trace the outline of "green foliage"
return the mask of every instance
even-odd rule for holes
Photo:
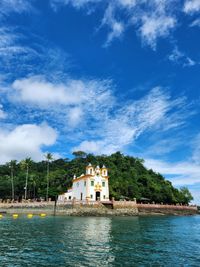
[[[186,204],[193,200],[193,197],[189,191],[188,188],[184,187],[181,187],[180,190],[181,197],[181,201],[180,202],[184,204]]]
[[[53,159],[53,155],[51,153],[47,153],[45,156],[45,157],[47,161],[47,181],[46,196],[46,200],[48,200],[49,196],[49,167],[50,163]]]
[[[72,153],[75,157],[80,158],[84,158],[88,155],[84,152],[82,151],[75,151]]]
[[[71,160],[65,159],[52,160],[52,158],[46,156],[46,161],[43,161],[36,163],[29,160],[27,164],[23,163],[22,166],[29,167],[29,174],[27,190],[27,197],[32,199],[41,197],[45,198],[47,190],[47,162],[51,160],[48,176],[49,185],[48,196],[54,199],[57,195],[67,191],[67,188],[71,187],[74,173],[78,176],[85,172],[85,167],[90,163],[93,165],[104,165],[108,167],[109,175],[110,198],[120,199],[125,198],[130,200],[134,198],[138,200],[146,198],[151,202],[172,204],[179,203],[188,204],[193,199],[191,194],[188,189],[184,187],[179,190],[172,186],[171,182],[165,180],[162,175],[151,170],[146,169],[143,164],[144,160],[128,156],[125,156],[119,152],[113,154],[109,156],[103,155],[99,156],[95,156],[91,154],[87,154],[81,151],[73,152],[75,158]],[[12,189],[9,165],[0,165],[0,199],[12,198]],[[25,173],[24,169],[20,167],[22,164],[14,162],[14,175],[15,198],[20,199],[24,197]]]

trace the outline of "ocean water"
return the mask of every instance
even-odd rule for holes
[[[0,266],[18,267],[29,266],[37,267],[46,266],[58,267],[71,266],[158,266],[200,266],[200,216],[182,216],[178,217],[172,216],[134,217],[48,217],[43,218],[37,217],[28,220],[24,215],[14,220],[8,216],[0,220]]]

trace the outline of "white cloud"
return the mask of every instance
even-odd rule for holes
[[[193,149],[193,154],[192,158],[195,163],[200,165],[200,134],[198,134],[192,143]]]
[[[200,192],[199,188],[195,188],[191,187],[191,189],[189,186],[189,189],[194,199],[191,203],[195,204],[196,205],[200,205]]]
[[[200,183],[200,165],[199,165],[194,162],[186,161],[174,163],[166,162],[161,160],[151,159],[147,159],[149,158],[145,159],[145,166],[154,170],[164,175],[170,176],[170,180],[172,181],[174,185],[178,186],[183,185],[192,185],[198,183]]]
[[[200,10],[200,1],[198,0],[186,0],[184,6],[184,12],[188,14],[192,14],[196,12],[199,12]]]
[[[113,4],[121,5],[123,7],[134,7],[138,1],[139,0],[117,0],[113,1],[97,0],[50,0],[51,6],[56,9],[61,5],[71,5],[76,8],[82,8],[86,7],[90,4],[94,4],[103,3],[109,4],[113,2]]]
[[[124,31],[125,27],[123,23],[124,22],[117,21],[115,18],[115,6],[112,4],[110,4],[106,10],[102,21],[102,26],[108,25],[107,26],[109,27],[110,31],[108,35],[107,40],[105,44],[105,46],[109,45],[115,38],[120,38]]]
[[[78,126],[76,125],[80,123],[83,116],[83,109],[82,111],[81,107],[77,107],[79,106],[75,107],[74,107],[69,110],[68,114],[67,118],[68,116],[68,122],[71,127],[73,127]]]
[[[144,44],[150,45],[154,49],[156,48],[157,40],[160,38],[165,38],[169,36],[171,32],[177,25],[177,21],[175,13],[176,7],[176,1],[152,0],[153,1],[145,0],[125,0],[105,1],[101,0],[97,1],[93,0],[51,0],[52,5],[55,10],[57,6],[62,5],[66,5],[71,4],[74,8],[95,7],[96,5],[101,3],[105,10],[103,18],[100,27],[105,26],[109,29],[107,39],[105,46],[109,45],[113,40],[117,38],[121,38],[123,34],[128,27],[132,26],[140,36]]]
[[[101,122],[99,126],[96,130],[94,129],[93,137],[82,141],[80,145],[72,149],[75,150],[83,150],[87,152],[98,154],[110,154],[119,150],[123,150],[128,145],[132,144],[139,136],[148,131],[158,130],[161,131],[166,131],[172,128],[175,129],[182,126],[186,116],[189,116],[190,112],[186,111],[187,115],[185,115],[185,112],[181,113],[180,110],[182,110],[185,104],[183,99],[172,100],[168,94],[169,93],[164,93],[162,88],[156,87],[146,96],[143,99],[122,105],[125,107],[117,109],[114,116],[109,116]]]
[[[135,7],[138,1],[139,0],[117,0],[115,1],[119,3],[119,5],[121,5],[122,7],[126,7],[131,8]]]
[[[144,1],[138,3],[137,7],[139,8],[135,15],[133,11],[132,19],[133,23],[137,26],[136,30],[140,35],[142,39],[143,43],[151,46],[155,50],[157,42],[160,38],[165,38],[169,36],[172,31],[177,25],[177,21],[175,13],[176,1],[170,1],[156,0],[148,1],[144,0]]]
[[[46,76],[48,72],[48,78],[56,77],[60,77],[64,76],[66,71],[70,64],[70,59],[68,54],[62,50],[56,47],[50,46],[47,41],[29,31],[25,28],[21,32],[20,28],[7,26],[1,27],[0,25],[0,50],[1,72],[5,73],[10,75],[11,79],[17,78],[21,76],[23,77],[24,73],[28,73],[29,76],[45,74]],[[34,66],[35,62],[37,62],[37,67]]]
[[[76,144],[74,149],[80,149],[97,154],[110,154],[119,150],[123,150],[129,145],[134,143],[137,138],[146,132],[159,131],[172,131],[183,126],[186,120],[192,114],[188,109],[185,98],[172,99],[168,91],[160,87],[153,88],[147,95],[140,99],[132,101],[130,100],[122,103],[115,97],[114,90],[114,86],[111,81],[103,80],[93,80],[85,79],[79,80],[73,79],[69,76],[61,82],[49,81],[43,76],[32,76],[32,77],[16,80],[10,87],[8,86],[6,92],[8,97],[8,101],[12,101],[12,111],[10,115],[16,123],[21,123],[18,114],[23,114],[23,121],[31,120],[37,123],[44,120],[54,127],[60,129],[63,142],[66,138]]]
[[[166,155],[170,153],[178,148],[182,147],[183,148],[184,143],[181,137],[168,137],[164,136],[164,137],[160,134],[156,134],[158,135],[153,137],[155,138],[149,139],[150,143],[150,144],[148,147],[146,144],[145,149],[142,154],[141,157],[145,157],[160,156]]]
[[[53,84],[43,79],[43,77],[33,77],[27,78],[21,80],[17,80],[13,82],[12,88],[16,90],[16,99],[23,102],[33,104],[37,104],[42,106],[46,105],[49,106],[53,104],[74,104],[82,102],[84,100],[84,96],[82,91],[84,91],[83,84],[79,83],[74,84],[73,81],[70,85],[58,84]]]
[[[9,86],[7,86],[4,93],[9,102],[12,102],[13,106],[12,110],[12,114],[23,112],[27,119],[32,118],[32,120],[37,117],[36,121],[42,117],[44,120],[49,121],[54,125],[58,125],[65,134],[75,129],[80,132],[81,127],[84,127],[85,131],[92,131],[91,121],[93,125],[107,117],[109,112],[113,107],[115,100],[112,90],[114,88],[110,80],[105,80],[73,79],[69,76],[63,78],[62,82],[57,82],[57,79],[49,81],[43,76],[32,76],[32,77],[16,80]],[[14,120],[18,120],[18,116],[15,117]]]
[[[157,38],[169,36],[170,30],[174,28],[176,24],[176,19],[172,17],[166,16],[165,15],[157,16],[155,13],[155,16],[150,17],[145,15],[145,16],[142,17],[142,22],[141,26],[139,30],[142,38],[144,42],[151,46],[154,50],[156,47]]]
[[[22,43],[23,39],[27,39],[27,35],[26,37],[17,30],[16,28],[0,27],[0,52],[1,68],[4,72],[9,74],[13,76],[19,73],[21,69],[25,70],[29,72],[33,72],[32,60],[37,58],[37,62],[40,63],[40,61],[42,57],[42,55],[32,48],[23,44]],[[18,71],[18,73],[16,73],[16,72],[16,67]],[[39,64],[38,65],[39,68]]]
[[[1,103],[0,105],[0,119],[4,119],[8,116],[7,115],[3,109],[3,105]]]
[[[79,9],[80,8],[87,6],[89,4],[95,4],[103,1],[101,0],[50,0],[51,5],[54,10],[58,10],[56,9],[61,5],[72,5],[74,7]]]
[[[96,154],[99,150],[101,154],[104,149],[104,142],[100,141],[84,141],[78,146],[73,148],[72,151],[79,151],[79,150],[87,152]]]
[[[200,19],[197,19],[193,21],[190,25],[192,27],[196,27],[194,26],[200,27]]]
[[[20,13],[28,11],[29,13],[32,9],[32,5],[31,4],[32,0],[1,0],[0,5],[1,12],[0,15],[5,15],[5,16],[12,12]]]
[[[186,185],[191,187],[192,188],[191,186],[195,186],[200,184],[200,134],[198,134],[193,140],[191,144],[192,148],[192,154],[188,160],[186,160],[178,162],[168,162],[163,160],[150,158],[147,157],[145,160],[145,164],[147,167],[152,169],[162,174],[167,176],[172,182],[175,186],[179,186]],[[196,194],[195,190],[192,191]],[[197,199],[196,196],[195,194],[195,199]]]
[[[0,104],[0,119],[5,119],[7,116],[6,112],[3,110],[3,106],[4,105]]]
[[[38,105],[42,107],[52,107],[51,104],[69,105],[78,105],[82,103],[91,104],[99,101],[105,102],[107,97],[109,98],[109,91],[105,91],[106,87],[105,81],[85,80],[78,80],[68,79],[63,83],[55,83],[49,82],[42,76],[33,76],[33,77],[17,80],[15,80],[11,87],[15,90],[14,99],[28,104],[33,104]]]
[[[55,143],[57,138],[57,134],[55,130],[46,124],[37,125],[33,124],[26,124],[15,127],[11,130],[0,129],[0,152],[1,150],[0,159],[0,163],[4,163],[14,159],[20,160],[30,156],[34,160],[38,161],[43,159],[43,155],[42,148],[44,146],[49,146]]]
[[[189,57],[187,56],[182,52],[177,48],[179,47],[175,47],[171,54],[168,57],[169,60],[177,64],[181,64],[184,67],[191,67],[196,65],[198,64],[200,64]]]
[[[13,44],[16,39],[16,35],[12,33],[9,29],[5,27],[1,27],[0,30],[0,47],[1,49],[7,46],[9,46]]]
[[[121,150],[127,145],[131,143],[134,139],[136,135],[136,131],[135,129],[130,127],[127,123],[124,122],[119,119],[114,120],[110,119],[111,120],[106,120],[106,122],[102,122],[96,130],[95,133],[99,134],[98,135],[93,137],[94,140],[87,140],[83,141],[79,146],[73,148],[72,150],[74,151],[81,150],[89,153],[100,154],[111,154],[117,151]],[[100,135],[101,139],[97,140],[95,140]]]

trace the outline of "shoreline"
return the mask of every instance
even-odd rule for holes
[[[38,215],[44,212],[46,215],[77,216],[98,216],[96,217],[105,216],[132,216],[171,215],[177,216],[186,215],[199,215],[198,210],[196,206],[177,206],[171,205],[149,204],[137,204],[136,202],[128,201],[114,201],[112,206],[108,205],[106,206],[99,202],[97,202],[90,204],[84,204],[78,203],[74,204],[70,203],[58,203],[55,210],[55,202],[44,202],[22,203],[12,203],[0,204],[0,214],[5,215],[11,215],[15,213],[20,214],[29,214]]]

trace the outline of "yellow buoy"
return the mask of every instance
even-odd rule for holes
[[[15,219],[16,219],[20,216],[18,214],[14,214],[11,216]]]
[[[42,217],[46,217],[46,214],[45,213],[41,213],[40,216]]]
[[[28,213],[27,218],[32,218],[33,216],[33,214],[29,214]]]
[[[4,218],[3,217],[2,213],[1,215],[0,213],[0,219]]]

